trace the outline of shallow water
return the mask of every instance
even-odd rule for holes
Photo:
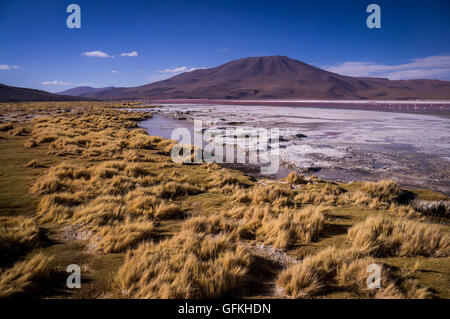
[[[248,126],[266,128],[279,128],[282,138],[280,156],[283,162],[301,171],[307,172],[314,171],[317,176],[328,179],[345,181],[358,180],[377,180],[389,178],[407,187],[434,189],[450,195],[450,118],[432,115],[387,112],[347,109],[334,109],[301,107],[220,105],[206,105],[175,104],[165,105],[156,111],[164,117],[155,117],[145,126],[151,135],[158,135],[168,138],[175,127],[186,127],[192,131],[192,120],[197,119],[203,120],[203,126]],[[295,134],[305,134],[306,138],[297,138]],[[183,118],[183,121],[174,121],[173,118]]]

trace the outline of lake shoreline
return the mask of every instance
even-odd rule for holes
[[[317,165],[307,166],[296,165],[295,161],[291,161],[283,157],[280,162],[283,172],[270,177],[277,179],[284,178],[291,170],[306,175],[314,175],[318,178],[340,182],[365,181],[378,181],[382,179],[391,179],[404,187],[411,188],[424,188],[450,195],[450,184],[445,182],[447,173],[445,169],[448,165],[447,161],[441,162],[440,157],[418,151],[407,144],[393,143],[387,145],[369,144],[352,146],[342,160],[336,159],[331,167]],[[158,125],[151,124],[150,135],[155,135],[170,139],[170,132],[177,127],[187,127],[193,131],[193,119],[197,119],[195,111],[174,111],[171,107],[152,109],[155,118],[148,120],[154,123],[158,121]],[[251,167],[247,164],[243,165],[226,165],[231,168],[237,169],[256,178],[262,177],[256,172],[259,166]],[[329,160],[333,154],[325,153],[321,154],[314,154],[315,163],[325,160]],[[334,132],[328,132],[330,138],[334,139]],[[223,117],[230,123],[234,122],[228,118]],[[429,165],[435,168],[429,171]],[[309,135],[309,131],[305,131],[305,135]],[[243,125],[243,122],[235,126]],[[320,150],[326,150],[323,146]],[[303,147],[300,143],[298,147]]]
[[[327,108],[337,109],[360,110],[365,110],[381,112],[414,113],[434,115],[442,116],[450,118],[450,101],[436,101],[390,100],[372,100],[374,101],[364,100],[355,101],[349,100],[269,100],[232,100],[210,99],[173,99],[161,100],[157,99],[155,100],[144,100],[140,102],[148,104],[201,104],[224,105],[259,106],[303,107],[328,109]]]

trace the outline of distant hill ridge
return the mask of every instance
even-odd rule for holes
[[[336,74],[284,56],[267,56],[263,57],[252,57],[235,60],[213,68],[199,69],[177,75],[165,80],[137,87],[109,87],[103,88],[79,87],[64,91],[60,93],[103,100],[154,99],[257,99],[263,100],[276,99],[358,100],[450,100],[450,82],[435,80],[402,80],[392,81],[384,78],[352,77]]]
[[[86,96],[101,99],[295,99],[316,99],[347,100],[370,99],[381,100],[414,99],[450,99],[450,82],[434,80],[408,80],[392,81],[381,78],[359,78],[339,75],[284,56],[269,56],[265,57],[253,57],[235,60],[213,68],[201,69],[183,73],[166,80],[137,87],[123,88],[117,88],[94,93]]]
[[[0,102],[16,102],[39,101],[70,101],[89,100],[89,98],[63,95],[54,94],[46,91],[26,88],[17,87],[0,84]]]

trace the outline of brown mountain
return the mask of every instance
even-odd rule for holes
[[[14,102],[37,101],[69,101],[88,100],[88,98],[83,98],[71,96],[54,94],[52,93],[40,90],[25,88],[9,86],[0,83],[0,102]]]
[[[450,99],[450,82],[434,80],[410,80],[392,81],[380,78],[359,78],[344,76],[323,70],[296,60],[281,56],[246,58],[232,61],[214,68],[196,70],[180,74],[169,79],[138,87],[118,88],[94,93],[86,96],[102,99],[331,99],[335,100],[344,99],[393,99]]]

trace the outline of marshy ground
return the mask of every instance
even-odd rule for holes
[[[284,180],[255,179],[238,171],[212,164],[173,164],[169,153],[176,142],[147,134],[138,123],[152,116],[151,112],[127,112],[122,103],[78,102],[0,104],[0,149],[0,297],[63,298],[212,298],[231,297],[254,298],[450,298],[450,236],[448,196],[425,190],[404,190],[391,181],[339,183],[291,174]],[[66,267],[74,263],[81,267],[81,289],[68,289]],[[366,284],[367,266],[378,264],[381,270],[381,288],[369,289]]]

